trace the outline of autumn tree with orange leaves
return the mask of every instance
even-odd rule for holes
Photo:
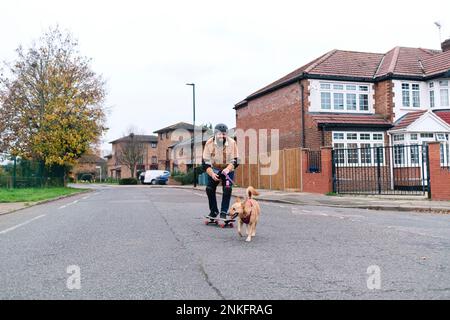
[[[90,68],[91,60],[81,55],[78,49],[78,44],[68,32],[61,32],[57,27],[48,31],[28,49],[18,47],[16,60],[10,63],[5,63],[0,76],[0,151],[25,158],[41,161],[47,166],[64,166],[72,164],[95,143],[99,140],[105,129],[105,81]]]

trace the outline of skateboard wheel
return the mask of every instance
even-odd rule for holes
[[[228,225],[232,228],[235,226],[233,225],[235,224],[231,223]]]
[[[204,224],[207,225],[210,223],[208,221],[204,221]]]

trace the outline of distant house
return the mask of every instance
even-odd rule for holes
[[[106,170],[106,160],[97,155],[93,154],[85,154],[79,159],[78,159],[77,163],[71,171],[71,176],[75,179],[81,179],[82,175],[89,174],[93,176],[95,180],[99,180],[101,178],[105,178],[107,173]]]
[[[144,144],[144,154],[141,162],[136,165],[135,172],[136,176],[140,172],[153,169],[158,169],[158,146],[159,144],[158,137],[153,135],[134,135],[134,139]],[[127,166],[120,163],[118,157],[118,152],[123,145],[129,142],[131,138],[128,135],[119,139],[110,142],[112,145],[112,153],[106,156],[108,177],[119,179],[124,178],[129,178],[131,174],[130,170]]]
[[[163,170],[173,171],[174,170],[174,166],[172,149],[176,144],[193,138],[194,126],[191,124],[183,122],[180,122],[173,125],[154,131],[155,134],[158,134],[158,169]],[[192,168],[191,161],[187,162],[189,163],[185,163],[179,168],[175,167],[178,171],[186,172],[188,168]],[[203,132],[208,129],[203,127],[198,126],[197,130]],[[185,151],[184,147],[181,152]]]
[[[184,140],[180,142],[175,143],[169,146],[171,158],[171,167],[173,171],[186,172],[190,165],[192,161],[191,150],[193,143],[193,138],[189,138]],[[195,163],[199,165],[202,163],[203,150],[206,143],[213,135],[213,129],[208,129],[203,132],[202,139],[201,138],[202,143],[196,142],[195,146],[194,155]],[[235,128],[228,130],[228,136],[235,139]]]

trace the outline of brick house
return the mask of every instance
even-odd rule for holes
[[[158,144],[157,154],[158,160],[158,169],[172,171],[174,170],[173,152],[172,150],[175,145],[183,141],[192,139],[194,131],[194,125],[184,122],[180,122],[163,128],[153,132],[157,134]],[[190,161],[183,161],[179,166],[175,164],[176,169],[182,172],[186,172],[189,167],[191,167]],[[204,132],[207,128],[197,127],[200,132]],[[184,153],[186,147],[184,147],[177,151]],[[183,157],[182,153],[181,157]]]
[[[83,174],[91,174],[94,178],[96,180],[100,179],[100,175],[102,179],[106,177],[107,172],[106,171],[107,161],[99,156],[95,154],[87,153],[82,156],[78,159],[76,164],[70,172],[69,174],[72,178],[77,180],[80,179]]]
[[[158,168],[158,143],[159,145],[158,137],[154,135],[135,135],[133,139],[136,139],[144,145],[144,155],[141,163],[136,166],[135,172],[149,170]],[[120,164],[117,157],[118,151],[125,144],[130,141],[130,136],[126,136],[110,142],[112,146],[112,153],[106,156],[108,177],[118,179],[131,177],[130,169],[126,166]]]
[[[374,53],[333,50],[323,55],[276,81],[250,95],[235,105],[237,129],[279,129],[280,137],[280,149],[301,147],[316,150],[324,146],[332,146],[336,148],[357,148],[369,146],[391,145],[401,141],[401,135],[393,137],[399,129],[411,139],[417,138],[416,143],[426,142],[432,139],[444,139],[447,143],[450,132],[448,126],[450,110],[449,102],[450,80],[450,39],[442,43],[442,50],[434,50],[418,48],[396,47],[386,53]],[[422,117],[415,120],[434,125],[413,126],[405,126],[405,121],[419,114],[428,119],[424,122]],[[439,123],[439,128],[433,126]]]
[[[187,172],[188,166],[189,168],[192,161],[191,152],[193,138],[189,138],[179,142],[177,142],[169,146],[170,151],[171,163],[171,171]],[[194,162],[199,166],[202,162],[203,153],[204,147],[207,141],[214,135],[214,130],[205,127],[202,136],[200,144],[200,138],[195,144],[194,157]],[[231,128],[228,132],[229,137],[235,138],[235,129]]]

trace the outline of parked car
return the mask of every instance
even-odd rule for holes
[[[169,171],[159,170],[148,170],[140,174],[140,180],[141,180],[143,184],[150,184],[154,185],[159,184],[166,184],[170,176],[170,172]]]

